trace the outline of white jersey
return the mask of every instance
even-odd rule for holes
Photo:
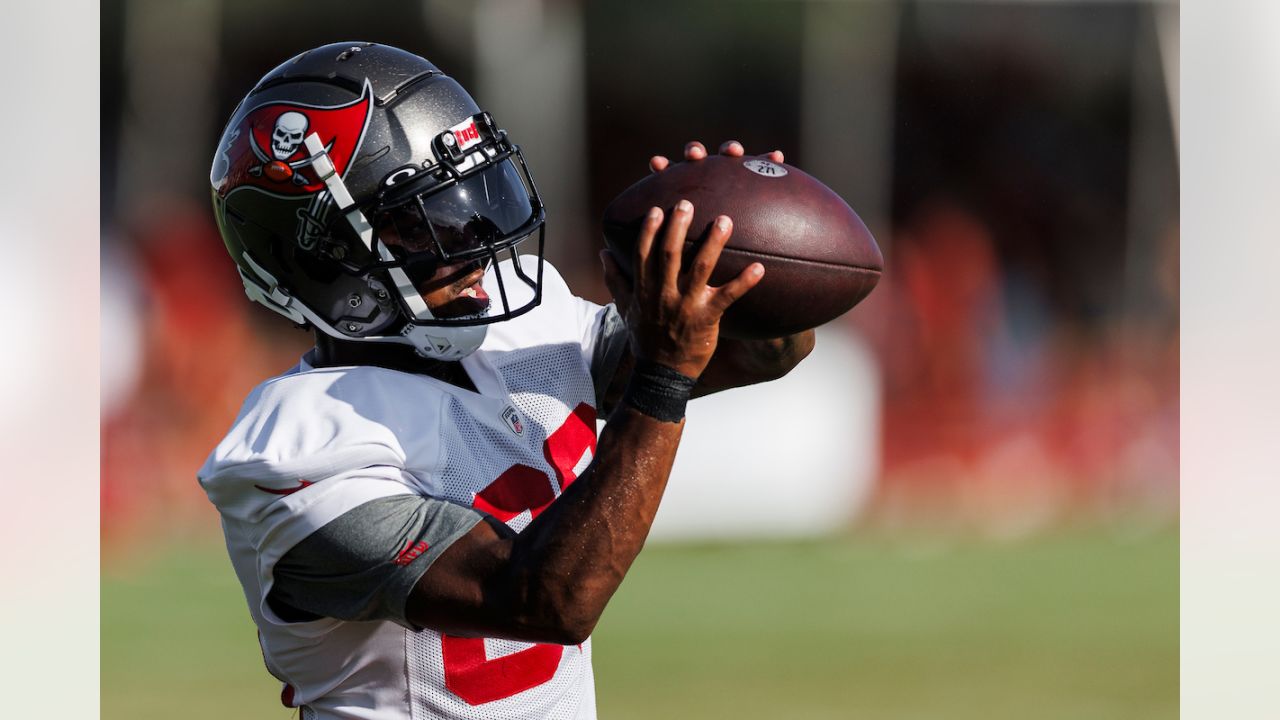
[[[305,357],[298,367],[255,388],[231,429],[198,474],[202,485],[220,512],[228,550],[258,628],[266,667],[284,683],[284,704],[302,708],[302,719],[357,718],[371,720],[563,718],[594,718],[595,708],[590,642],[568,646],[451,637],[429,630],[415,632],[390,621],[350,622],[326,618],[310,622],[285,622],[267,604],[275,563],[299,541],[349,510],[378,497],[414,493],[478,508],[521,530],[588,466],[596,447],[596,402],[590,367],[602,307],[573,296],[552,266],[545,264],[542,304],[522,317],[491,325],[482,348],[461,362],[479,390],[476,394],[428,376],[372,367],[313,368]]]

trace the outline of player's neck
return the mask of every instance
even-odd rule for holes
[[[409,346],[385,343],[350,342],[337,339],[317,331],[314,365],[318,367],[370,365],[404,372],[428,375],[471,391],[476,392],[474,384],[459,362],[440,361],[422,358]]]

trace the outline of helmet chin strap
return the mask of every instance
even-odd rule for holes
[[[412,321],[436,319],[403,268],[392,266],[387,271],[391,280],[412,316],[401,333],[403,338],[425,357],[448,360],[459,360],[475,351],[483,341],[487,333],[487,327],[482,325],[452,328],[433,327],[418,325]],[[318,133],[312,132],[303,141],[310,156],[309,163],[326,187],[337,206],[368,250],[384,261],[395,261],[394,257],[384,243],[378,239],[371,224],[359,209],[338,173]],[[372,340],[386,341],[384,338],[351,338],[338,332],[326,322],[317,325],[339,339]]]

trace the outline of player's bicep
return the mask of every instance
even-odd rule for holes
[[[518,599],[520,593],[516,587],[519,573],[513,572],[512,554],[516,533],[498,519],[486,515],[483,520],[452,544],[420,578],[407,600],[407,616],[413,624],[457,636],[472,637],[506,637],[514,639],[527,639],[520,631],[521,608]]]
[[[451,546],[478,524],[483,516],[475,510],[446,501],[404,493],[369,501],[330,521],[290,549],[273,567],[273,585],[267,599],[274,613],[289,621],[303,621],[326,617],[344,620],[388,620],[416,629],[407,612],[407,600],[420,579]]]

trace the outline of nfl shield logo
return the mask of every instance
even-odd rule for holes
[[[510,429],[518,436],[523,434],[523,426],[519,415],[515,408],[508,405],[502,412],[502,417]]]

